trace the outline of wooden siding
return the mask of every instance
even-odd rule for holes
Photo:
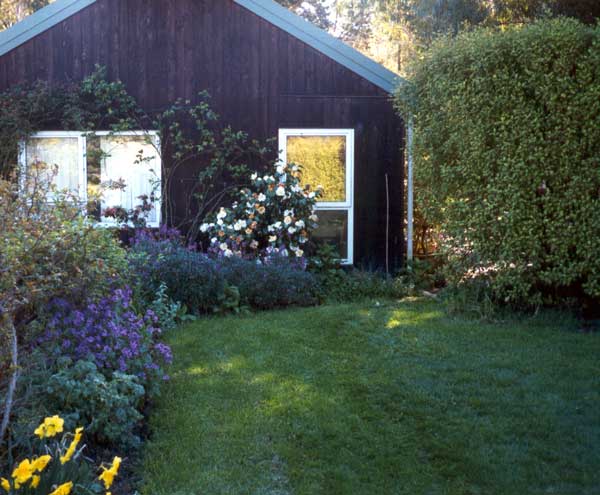
[[[356,133],[355,166],[355,259],[358,264],[382,267],[385,257],[386,209],[385,173],[389,176],[390,191],[390,250],[392,266],[400,266],[403,255],[403,123],[395,114],[388,94],[348,69],[230,0],[100,0],[0,58],[0,90],[15,84],[41,79],[52,81],[80,80],[94,70],[95,64],[106,65],[110,79],[120,79],[148,112],[162,109],[179,97],[195,100],[198,91],[206,90],[211,94],[214,107],[224,121],[256,138],[274,137],[281,127],[354,128]],[[171,192],[174,196],[181,195],[183,190]]]

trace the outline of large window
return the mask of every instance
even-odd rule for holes
[[[314,187],[323,186],[323,194],[316,206],[319,218],[319,226],[314,235],[315,241],[331,243],[339,250],[343,263],[353,263],[353,182],[354,160],[354,131],[350,129],[280,129],[279,134],[279,147],[281,151],[281,161],[302,166],[302,183]]]
[[[20,160],[21,171],[25,174],[29,174],[35,169],[39,169],[50,178],[58,190],[66,190],[76,195],[83,204],[87,204],[89,198],[100,196],[100,200],[90,206],[88,214],[104,225],[116,225],[116,220],[101,215],[105,210],[112,207],[121,207],[129,211],[142,203],[141,196],[154,197],[154,207],[146,218],[148,227],[158,227],[160,223],[160,188],[161,173],[160,144],[157,131],[136,131],[115,133],[106,131],[88,133],[55,131],[57,132],[41,132],[33,135],[21,145]]]

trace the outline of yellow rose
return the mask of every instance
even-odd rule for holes
[[[9,481],[5,478],[0,478],[0,487],[1,487],[8,493],[10,490],[10,485]]]
[[[70,494],[73,487],[73,483],[72,482],[68,482],[59,486],[52,492],[48,495],[68,495]]]
[[[45,418],[43,423],[38,426],[34,432],[40,439],[52,437],[59,433],[63,432],[64,420],[57,415]]]
[[[22,484],[28,481],[32,476],[35,470],[32,463],[28,459],[24,459],[13,471],[12,476],[14,478],[15,482],[17,488]]]
[[[46,468],[47,464],[51,461],[52,457],[49,455],[43,455],[33,461],[32,466],[33,470],[36,471],[41,472]]]
[[[40,482],[41,478],[39,475],[33,475],[31,483],[31,488],[37,488]]]
[[[70,461],[81,439],[83,431],[83,427],[78,427],[75,432],[75,435],[73,440],[69,446],[66,452],[60,459],[61,464],[65,464],[66,462]]]
[[[115,476],[117,476],[120,465],[122,460],[120,457],[116,456],[113,460],[111,467],[107,469],[103,467],[103,471],[98,479],[104,482],[105,489],[109,489],[113,483]]]

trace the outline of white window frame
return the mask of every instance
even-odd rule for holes
[[[154,206],[156,213],[156,222],[147,221],[147,226],[151,228],[160,228],[161,224],[161,212],[162,199],[161,195],[162,187],[162,159],[160,155],[160,136],[158,131],[122,131],[118,132],[108,131],[94,131],[87,134],[93,137],[112,136],[116,137],[121,136],[136,136],[149,137],[153,145],[157,149],[159,159],[158,164],[159,170],[155,170],[156,173],[160,181],[160,186],[155,194],[155,202]],[[112,227],[119,226],[117,222],[101,217],[100,225],[108,227]],[[101,209],[103,209],[105,205],[104,200],[101,204]],[[83,148],[86,150],[86,163],[87,161],[87,146]],[[86,181],[87,179],[87,171],[86,173]]]
[[[161,209],[162,199],[161,195],[162,185],[162,159],[160,155],[160,136],[158,131],[145,131],[136,130],[132,131],[122,131],[118,132],[108,131],[92,131],[88,132],[72,131],[40,131],[29,136],[28,139],[59,138],[78,138],[78,147],[79,151],[78,164],[78,170],[79,176],[78,187],[80,202],[85,208],[88,200],[87,189],[87,137],[118,136],[142,136],[149,137],[151,142],[158,152],[158,168],[160,169],[155,171],[160,181],[161,186],[155,194],[155,207],[157,222],[147,222],[147,227],[158,228],[161,226]],[[19,165],[22,189],[25,186],[24,181],[26,177],[27,167],[27,140],[19,142]],[[99,226],[108,227],[113,227],[118,224],[102,217],[100,221],[95,223]]]
[[[315,136],[343,136],[346,140],[346,155],[345,159],[346,167],[345,175],[346,181],[346,197],[344,202],[317,201],[314,211],[341,210],[346,210],[348,215],[347,242],[347,258],[340,260],[341,264],[349,265],[353,264],[354,260],[354,162],[355,133],[353,129],[349,129],[319,128],[315,129],[305,128],[285,128],[279,130],[279,157],[280,161],[287,164],[287,137],[304,136],[308,137]]]
[[[64,138],[78,138],[78,185],[77,183],[79,202],[84,205],[87,203],[87,164],[85,156],[86,152],[86,139],[83,133],[76,131],[41,131],[31,135],[28,139],[41,139]],[[20,185],[22,190],[24,190],[27,171],[27,142],[22,140],[19,144],[19,158],[20,180]]]

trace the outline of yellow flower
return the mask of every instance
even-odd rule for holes
[[[52,457],[49,455],[43,455],[33,461],[32,466],[33,471],[36,471],[41,472],[46,468],[47,464],[51,461]]]
[[[0,478],[0,486],[8,493],[10,490],[10,485],[9,481],[5,478]]]
[[[68,482],[59,486],[52,492],[48,495],[68,495],[70,494],[73,487],[73,483],[72,482]]]
[[[109,489],[113,483],[115,476],[117,476],[122,459],[117,456],[113,458],[113,462],[110,468],[106,468],[102,467],[103,471],[98,479],[104,482],[105,489]]]
[[[28,459],[24,459],[14,470],[11,476],[15,479],[16,489],[22,484],[28,481],[32,476],[35,470],[33,465]]]
[[[37,488],[40,482],[41,478],[39,475],[33,475],[31,483],[31,487],[33,488]]]
[[[52,437],[59,433],[63,431],[64,420],[57,415],[45,418],[43,423],[39,425],[34,432],[40,439]]]
[[[73,440],[69,446],[66,452],[60,459],[61,464],[65,464],[66,462],[70,461],[81,439],[83,431],[83,427],[78,427],[75,432],[75,435]]]

